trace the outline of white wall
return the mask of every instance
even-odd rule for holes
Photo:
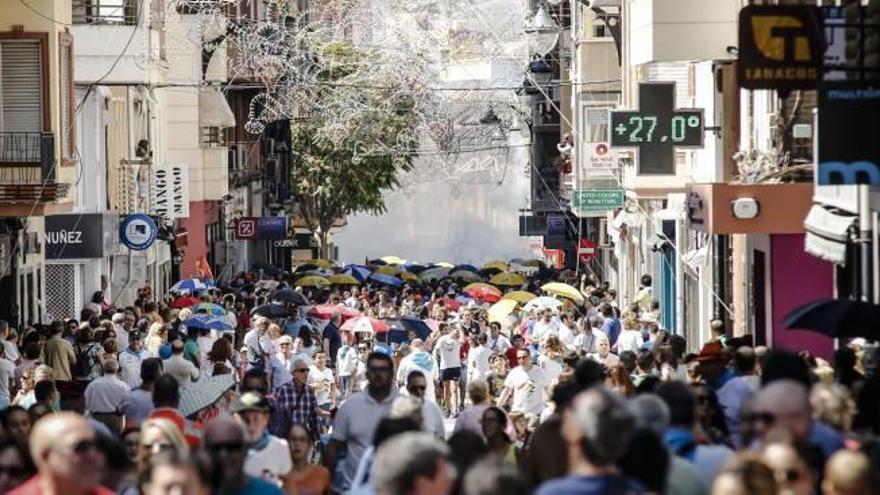
[[[737,19],[741,4],[740,0],[630,0],[630,22],[623,28],[629,30],[631,43],[630,64],[636,65],[652,62],[722,59],[732,58],[726,51],[727,46],[737,46]]]

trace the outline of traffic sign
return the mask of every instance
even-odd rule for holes
[[[120,241],[131,250],[140,251],[145,250],[151,246],[156,240],[158,232],[158,228],[154,220],[149,216],[145,214],[133,214],[125,217],[120,226]]]
[[[239,240],[255,240],[257,237],[257,219],[254,217],[248,217],[237,220],[235,226],[235,237]]]
[[[578,250],[578,254],[580,261],[584,262],[588,262],[595,258],[596,254],[596,244],[592,241],[585,238],[581,238],[579,242]]]

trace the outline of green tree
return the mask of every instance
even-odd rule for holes
[[[356,48],[346,42],[334,41],[318,46],[315,52],[318,84],[312,90],[300,117],[292,120],[292,155],[291,192],[308,227],[319,241],[322,257],[329,257],[328,235],[333,222],[359,212],[379,214],[385,211],[384,193],[398,186],[399,174],[411,170],[414,153],[418,145],[417,132],[419,113],[416,109],[420,85],[413,67],[395,67],[383,60],[381,54]]]

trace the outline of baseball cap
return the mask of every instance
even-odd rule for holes
[[[236,399],[231,405],[230,410],[233,414],[249,411],[271,412],[271,406],[268,400],[260,393],[252,391],[248,391]]]

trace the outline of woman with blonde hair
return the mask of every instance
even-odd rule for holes
[[[137,448],[136,467],[136,479],[129,479],[119,490],[120,495],[135,495],[142,493],[140,489],[149,481],[150,468],[153,457],[160,453],[167,452],[173,452],[180,455],[189,455],[189,448],[177,425],[167,419],[161,418],[146,419],[140,426],[140,435]]]
[[[167,330],[163,324],[154,321],[149,327],[147,336],[144,340],[144,346],[147,351],[151,353],[154,357],[158,357],[160,348],[165,344],[167,336]]]
[[[565,352],[565,348],[557,335],[550,335],[545,341],[542,352],[537,361],[538,366],[542,368],[549,382],[553,382],[560,375],[563,370],[562,356]]]
[[[856,413],[856,405],[847,388],[839,384],[825,383],[818,383],[811,388],[810,401],[814,419],[830,426],[844,434],[849,433]]]

